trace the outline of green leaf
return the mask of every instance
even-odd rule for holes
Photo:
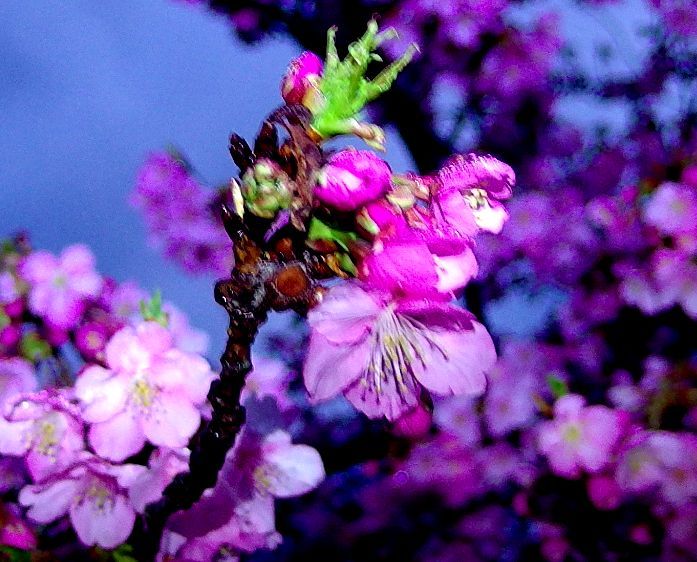
[[[4,560],[8,560],[10,562],[31,562],[31,553],[28,551],[18,549],[5,546],[0,546],[0,559]]]
[[[348,251],[348,244],[357,239],[357,235],[355,232],[339,230],[331,227],[316,217],[313,217],[310,222],[308,233],[308,240],[321,240],[334,242],[341,248]]]
[[[371,81],[365,78],[370,63],[383,60],[375,51],[383,42],[396,38],[397,34],[393,27],[379,33],[377,21],[371,20],[363,37],[349,45],[348,54],[342,61],[339,57],[335,45],[336,27],[328,30],[326,59],[322,76],[318,86],[321,100],[311,108],[314,116],[312,127],[323,139],[342,134],[359,134],[367,128],[356,125],[356,118],[368,102],[389,90],[397,76],[411,60],[417,49],[417,45],[411,45],[402,56],[384,69]]]
[[[137,559],[132,556],[133,551],[133,547],[129,544],[125,543],[120,546],[111,553],[113,558],[114,562],[138,562]]]
[[[167,313],[162,308],[162,297],[161,292],[157,290],[149,301],[143,300],[140,304],[140,309],[143,319],[147,321],[154,321],[165,327],[168,326],[169,319]]]
[[[569,391],[567,383],[557,375],[549,373],[546,378],[547,384],[555,399],[558,399],[565,395],[569,394]]]

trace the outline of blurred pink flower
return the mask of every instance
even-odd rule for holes
[[[84,419],[90,423],[89,442],[99,455],[110,460],[120,461],[139,451],[147,440],[154,445],[173,448],[185,447],[199,426],[201,415],[199,409],[204,403],[214,375],[205,359],[197,355],[184,352],[174,347],[172,334],[165,328],[154,322],[142,322],[135,327],[127,326],[115,334],[107,345],[105,353],[107,369],[96,365],[87,367],[78,378],[75,387],[76,397],[82,402]]]
[[[40,483],[23,488],[19,496],[20,503],[29,508],[27,515],[33,521],[43,524],[50,523],[67,514],[80,540],[86,545],[112,549],[125,542],[131,532],[135,519],[135,511],[128,498],[127,489],[145,468],[138,465],[114,465],[107,463],[88,453],[83,453],[78,460],[62,472],[54,474]]]
[[[27,256],[20,264],[18,270],[20,277],[29,284],[29,309],[53,326],[60,329],[71,329],[78,323],[88,301],[97,298],[102,287],[102,278],[94,269],[94,257],[89,249],[83,245],[72,245],[65,249],[58,258],[47,251],[36,251]]]
[[[697,214],[697,192],[693,188],[677,183],[667,182],[660,185],[651,195],[644,209],[644,220],[665,235],[677,235],[697,231],[697,222],[695,218]]]
[[[222,551],[249,552],[261,548],[275,548],[280,542],[280,535],[275,531],[274,499],[298,496],[312,490],[323,480],[325,475],[322,462],[317,451],[307,445],[293,445],[289,434],[280,429],[264,436],[246,428],[239,437],[233,449],[228,455],[215,488],[209,491],[188,511],[177,514],[170,519],[168,540],[176,539],[176,534],[185,539],[184,544],[173,547],[177,556],[185,560],[208,562]]]
[[[497,359],[493,343],[487,331],[469,312],[450,304],[427,301],[392,301],[385,295],[367,292],[356,284],[345,284],[329,289],[321,303],[308,314],[311,334],[304,370],[305,384],[313,400],[325,400],[342,392],[353,405],[370,417],[384,417],[393,421],[418,404],[420,390],[426,389],[438,395],[468,394],[477,395],[482,393],[486,384],[485,373]]]
[[[26,551],[30,551],[36,548],[37,544],[37,540],[34,531],[23,518],[19,508],[16,504],[2,503],[0,506],[0,545],[8,546],[14,548]]]
[[[547,458],[554,473],[569,478],[577,478],[583,470],[592,473],[597,472],[609,463],[615,448],[623,435],[628,421],[626,413],[601,406],[585,406],[585,399],[579,395],[569,394],[558,399],[554,406],[554,420],[542,423],[539,428],[538,441],[538,448]]]

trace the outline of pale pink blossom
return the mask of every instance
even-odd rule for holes
[[[20,275],[29,285],[29,309],[55,327],[61,329],[70,329],[77,324],[88,302],[98,296],[103,282],[101,277],[94,269],[94,257],[89,249],[83,245],[73,245],[68,247],[57,257],[46,251],[37,251],[24,258],[18,269]]]
[[[547,458],[554,473],[571,479],[580,476],[582,470],[592,473],[598,472],[609,463],[617,445],[624,432],[627,422],[625,413],[602,406],[585,406],[585,399],[579,395],[569,394],[558,399],[554,407],[554,420],[542,423],[539,429],[538,440],[538,448]]]
[[[185,447],[199,426],[201,417],[200,408],[204,405],[209,387],[214,376],[206,360],[195,354],[183,352],[175,347],[171,332],[157,323],[149,321],[123,328],[112,337],[105,350],[107,368],[95,365],[89,366],[78,378],[75,388],[76,396],[82,403],[84,419],[90,423],[89,442],[99,455],[110,460],[120,461],[139,451],[147,441],[158,446],[173,448]]]
[[[616,473],[617,482],[624,491],[640,493],[653,493],[657,491],[662,499],[672,505],[681,506],[697,498],[697,438],[692,434],[663,431],[644,431],[634,435],[624,449],[619,461]]]
[[[17,396],[5,406],[5,418],[0,418],[0,453],[8,455],[24,457],[29,474],[36,481],[40,481],[71,464],[84,449],[83,426],[79,411],[59,390],[53,389],[33,394],[23,394]]]
[[[178,559],[207,562],[222,552],[251,552],[260,548],[275,548],[280,542],[280,537],[275,528],[274,499],[298,496],[315,488],[324,479],[324,467],[317,451],[307,445],[293,445],[289,433],[279,430],[263,436],[246,427],[227,458],[215,488],[209,491],[189,510],[175,515],[170,521],[163,545],[174,540],[174,548],[170,548]],[[185,542],[177,540],[177,536],[184,537]]]
[[[129,486],[128,493],[131,504],[137,512],[143,513],[147,505],[160,499],[163,491],[176,475],[183,472],[188,472],[188,467],[189,449],[156,449],[150,456],[147,471],[141,471]]]
[[[294,404],[288,394],[288,386],[293,377],[293,373],[285,363],[279,360],[253,354],[252,361],[253,369],[247,377],[242,395],[243,402],[250,394],[260,400],[266,397],[272,397],[281,411],[289,410]]]
[[[683,184],[668,182],[664,182],[651,195],[644,209],[644,220],[665,235],[678,235],[697,231],[697,193],[695,189]]]
[[[393,301],[387,295],[367,292],[356,284],[345,284],[331,288],[325,295],[321,303],[309,313],[308,320],[312,330],[304,370],[305,384],[312,398],[318,402],[343,393],[351,403],[370,417],[384,417],[393,421],[418,404],[422,389],[444,396],[459,394],[479,395],[486,386],[485,372],[494,364],[496,356],[492,340],[485,328],[468,312],[454,305],[429,301]]]
[[[118,466],[107,463],[85,452],[77,461],[61,472],[52,475],[40,483],[23,488],[19,496],[20,503],[28,508],[27,517],[38,523],[47,524],[67,515],[81,542],[88,546],[99,546],[110,550],[125,542],[131,532],[135,519],[136,513],[128,498],[128,488],[131,484],[145,468],[138,465],[122,465]]]

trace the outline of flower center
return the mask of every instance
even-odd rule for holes
[[[56,446],[59,442],[59,438],[56,425],[49,420],[40,420],[35,427],[35,449],[43,455],[55,457],[56,451]]]
[[[152,405],[156,395],[156,389],[143,378],[137,378],[133,385],[131,394],[133,402],[141,409],[149,409]]]
[[[581,438],[581,432],[580,428],[576,425],[568,425],[564,430],[563,434],[564,440],[570,443],[574,444],[579,442]]]
[[[436,344],[428,335],[427,329],[417,321],[397,315],[394,311],[394,306],[390,306],[382,314],[378,320],[373,336],[373,342],[370,359],[362,380],[366,390],[381,395],[384,391],[384,384],[392,380],[402,401],[406,402],[409,383],[414,383],[415,379],[413,365],[415,361],[419,361],[425,368],[426,360],[423,344],[427,343],[430,347],[437,349],[443,356],[447,358],[445,351]]]
[[[77,503],[81,504],[85,501],[90,502],[94,510],[102,513],[112,509],[114,502],[114,494],[106,482],[98,478],[92,478],[84,490],[83,494],[77,498]]]

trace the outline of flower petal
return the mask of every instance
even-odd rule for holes
[[[325,294],[321,303],[308,313],[308,322],[313,330],[319,333],[331,342],[342,344],[354,343],[360,340],[370,331],[376,317],[381,310],[381,304],[370,294],[355,284],[347,283],[332,288]]]
[[[126,410],[107,421],[93,424],[89,432],[89,442],[99,456],[114,461],[121,461],[141,450],[145,443],[145,437],[141,425],[132,412]]]
[[[485,373],[496,363],[496,354],[493,342],[488,332],[480,323],[472,321],[473,330],[433,330],[428,333],[431,343],[424,338],[421,343],[424,354],[423,362],[415,361],[412,366],[416,379],[429,390],[440,395],[460,394],[475,395],[481,394],[486,386]]]
[[[313,400],[324,400],[334,397],[361,377],[368,362],[370,341],[353,344],[338,345],[333,343],[320,333],[313,331],[310,339],[303,371],[305,385]]]

